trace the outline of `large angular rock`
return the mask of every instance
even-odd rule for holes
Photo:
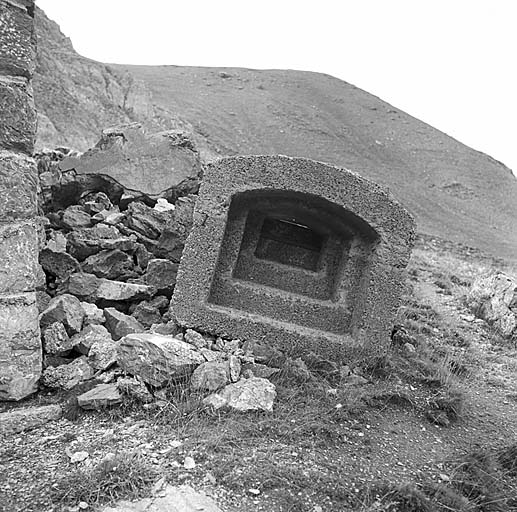
[[[126,336],[120,340],[118,347],[118,363],[122,369],[130,374],[138,376],[148,384],[158,387],[162,386],[174,378],[190,374],[196,366],[204,362],[203,356],[190,345],[172,337],[149,333],[139,333]]]
[[[151,259],[148,263],[145,278],[147,284],[157,289],[159,293],[163,293],[170,296],[174,289],[179,265],[166,259]]]
[[[134,317],[125,314],[113,308],[105,308],[104,313],[106,320],[105,325],[114,340],[118,340],[127,335],[146,331],[145,327],[138,322]]]
[[[84,228],[75,230],[67,234],[67,251],[78,260],[82,261],[88,257],[103,250],[109,250],[118,249],[124,251],[132,251],[135,247],[135,241],[121,235],[116,227],[99,224],[91,228]]]
[[[0,400],[19,400],[29,395],[37,390],[37,382],[41,376],[42,364],[41,344],[38,317],[38,311],[35,292],[17,295],[0,297]]]
[[[0,414],[0,435],[5,435],[23,432],[40,426],[50,421],[59,420],[62,414],[62,408],[58,405],[48,405],[46,406],[36,406],[20,408],[6,412]]]
[[[71,338],[71,342],[75,349],[84,355],[88,355],[92,346],[96,343],[101,343],[107,341],[112,342],[111,336],[107,329],[103,326],[94,324],[92,325],[87,325],[82,331]]]
[[[101,139],[94,148],[83,154],[80,159],[73,162],[73,166],[78,174],[101,174],[109,176],[126,188],[150,196],[157,196],[166,191],[171,195],[181,196],[189,192],[195,192],[198,188],[201,165],[199,155],[190,139],[183,133],[171,131],[147,135],[139,124],[133,123],[103,130]]]
[[[42,378],[42,382],[45,386],[56,389],[72,390],[75,386],[92,378],[94,374],[93,368],[89,365],[86,356],[82,356],[67,364],[54,367],[47,367],[43,373]]]
[[[98,386],[82,394],[77,397],[78,405],[82,408],[88,410],[93,410],[105,408],[111,406],[120,404],[122,400],[122,397],[118,389],[116,384],[99,384]]]
[[[48,307],[40,316],[40,324],[43,330],[53,323],[58,322],[62,323],[70,336],[81,331],[85,313],[79,301],[75,296],[69,294],[65,294],[56,297],[51,300]]]
[[[43,333],[43,344],[45,352],[49,354],[61,356],[65,356],[69,354],[73,347],[73,343],[68,335],[65,326],[60,322],[54,322],[45,329]]]
[[[269,380],[256,377],[252,377],[247,379],[242,379],[238,382],[227,386],[219,392],[211,395],[204,400],[204,403],[218,409],[222,407],[227,407],[242,412],[253,410],[262,410],[270,412],[273,408],[273,404],[276,397],[276,388]]]
[[[46,248],[39,252],[39,262],[45,272],[61,279],[65,279],[75,272],[79,272],[81,269],[79,262],[72,256],[66,252],[56,251]]]
[[[123,276],[128,277],[136,277],[137,275],[133,270],[134,266],[132,258],[127,254],[117,249],[112,250],[104,250],[94,255],[90,256],[83,262],[82,267],[83,271],[87,273],[93,274],[100,278],[104,278],[112,280],[116,280]]]
[[[513,278],[502,272],[498,272],[489,276],[483,276],[477,279],[473,284],[467,298],[467,304],[475,315],[484,320],[491,325],[504,336],[510,338],[514,336],[517,338],[517,282]]]

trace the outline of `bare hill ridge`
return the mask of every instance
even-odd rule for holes
[[[474,150],[366,92],[338,79],[325,75],[300,71],[156,66],[105,65],[79,56],[57,27],[40,10],[37,14],[38,50],[38,69],[34,82],[36,102],[40,113],[40,144],[50,145],[67,144],[82,150],[95,143],[102,128],[120,122],[139,120],[149,129],[180,128],[192,131],[205,159],[220,155],[251,154],[282,154],[307,157],[349,168],[389,188],[393,195],[415,215],[420,232],[476,247],[507,259],[517,260],[517,181],[508,168],[486,155]]]

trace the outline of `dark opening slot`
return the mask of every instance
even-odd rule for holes
[[[287,220],[271,218],[266,218],[263,223],[258,243],[255,252],[255,256],[259,258],[278,262],[287,265],[300,267],[309,270],[316,271],[324,241],[324,237],[310,228],[306,226]]]

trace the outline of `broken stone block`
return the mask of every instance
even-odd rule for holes
[[[140,202],[134,202],[129,204],[127,212],[127,225],[128,227],[153,240],[158,239],[164,228],[167,221],[174,214],[171,212],[160,212]]]
[[[35,293],[26,293],[9,296],[0,296],[0,400],[19,400],[29,395],[37,390],[37,382],[41,375],[42,365],[41,343],[38,319],[38,312]]]
[[[122,398],[116,384],[99,384],[94,388],[82,394],[77,397],[78,405],[82,408],[88,410],[96,410],[120,404],[122,402]]]
[[[117,249],[112,250],[103,250],[96,254],[89,256],[82,264],[83,271],[87,273],[93,274],[100,278],[104,278],[114,280],[124,277],[135,277],[138,275],[133,271],[134,265],[131,256]]]
[[[199,349],[207,347],[208,344],[204,337],[198,332],[191,329],[187,329],[184,336],[185,341]]]
[[[190,385],[192,390],[197,391],[215,391],[223,387],[229,383],[229,377],[228,364],[223,361],[212,361],[203,363],[195,369],[192,375]]]
[[[38,236],[35,224],[32,222],[23,222],[21,223],[0,225],[0,294],[14,294],[34,290],[38,284],[40,268],[38,264]]]
[[[166,190],[168,197],[172,195],[178,196],[197,191],[201,166],[199,155],[190,137],[186,133],[170,131],[148,135],[137,122],[107,129],[102,132],[102,137],[95,147],[83,154],[80,159],[75,161],[73,166],[79,175],[96,174],[106,175],[117,181],[126,189],[153,197],[160,196]]]
[[[92,346],[96,343],[107,341],[112,342],[112,337],[106,328],[101,325],[94,324],[92,325],[87,325],[80,333],[76,334],[71,338],[71,342],[75,349],[84,355],[88,355]]]
[[[142,380],[137,377],[125,377],[117,380],[117,386],[120,392],[142,403],[149,403],[153,401],[153,397]]]
[[[85,313],[79,301],[75,296],[69,294],[65,294],[56,297],[51,300],[48,307],[40,316],[40,324],[42,329],[44,329],[53,323],[58,322],[63,324],[69,336],[77,333],[81,331]]]
[[[61,356],[65,356],[69,354],[73,347],[73,343],[68,335],[64,325],[60,322],[54,322],[45,329],[43,333],[43,347],[46,353],[49,354]]]
[[[114,340],[118,340],[127,335],[146,331],[145,327],[139,323],[136,319],[119,311],[114,308],[106,308],[104,311],[106,321],[105,325]]]
[[[175,378],[190,374],[196,366],[204,362],[203,356],[190,345],[174,338],[151,333],[138,333],[128,335],[121,339],[118,345],[117,357],[118,363],[123,370],[130,374],[140,377],[145,382],[153,386],[160,387]]]
[[[207,405],[211,406],[216,409],[227,407],[242,412],[253,410],[262,410],[270,412],[273,410],[273,404],[276,397],[276,388],[269,380],[256,377],[252,377],[247,379],[242,379],[236,383],[228,385],[219,392],[208,396],[202,401]]]
[[[65,252],[57,252],[47,248],[46,248],[39,252],[39,262],[45,272],[63,280],[69,277],[72,273],[81,271],[80,263],[72,256]]]
[[[46,406],[34,406],[11,410],[0,414],[0,435],[6,435],[19,433],[36,428],[46,423],[60,419],[62,412],[60,405],[48,405]]]
[[[91,346],[88,355],[88,363],[96,370],[106,371],[111,366],[116,363],[116,358],[117,356],[115,343],[110,336],[105,338],[96,340]]]
[[[508,275],[500,271],[488,276],[482,276],[474,281],[467,297],[467,303],[472,312],[479,318],[485,320],[488,324],[493,326],[503,336],[509,338],[513,336],[517,337],[517,281]]]
[[[4,221],[8,220],[13,221],[31,218],[37,215],[37,172],[36,165],[33,159],[27,156],[12,152],[0,150],[0,220]]]
[[[44,370],[42,377],[42,383],[46,386],[55,389],[71,390],[77,385],[91,379],[94,374],[93,368],[89,365],[86,356],[81,356],[70,363],[56,367],[49,367]]]
[[[81,302],[81,306],[84,308],[85,314],[84,325],[88,325],[103,324],[105,321],[103,310],[94,304],[86,302]]]
[[[175,285],[178,268],[178,264],[177,264],[165,259],[151,259],[148,263],[145,278],[147,284],[157,289],[159,293],[169,294],[168,295],[172,294]]]
[[[78,205],[71,205],[64,210],[62,218],[62,223],[65,228],[72,230],[80,228],[86,228],[91,227],[92,223],[91,220],[91,216],[84,210],[82,206]]]

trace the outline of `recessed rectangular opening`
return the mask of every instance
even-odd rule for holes
[[[324,237],[312,229],[304,225],[288,220],[269,217],[266,217],[263,222],[255,252],[256,257],[262,259],[272,261],[291,266],[299,267],[308,270],[316,272],[317,270],[322,248],[324,243]]]

